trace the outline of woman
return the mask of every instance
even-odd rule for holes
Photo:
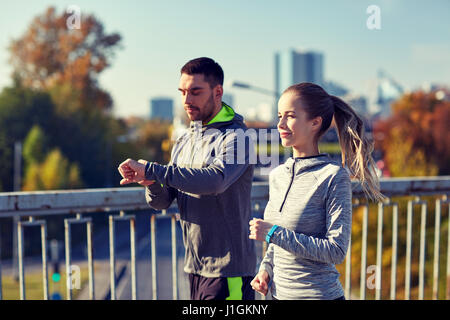
[[[344,294],[335,265],[341,263],[345,258],[351,233],[352,195],[349,173],[360,181],[364,190],[369,197],[376,200],[382,199],[371,153],[374,148],[365,136],[363,122],[350,106],[337,97],[330,95],[319,86],[311,83],[300,83],[287,88],[283,93],[278,103],[279,119],[278,128],[283,146],[293,148],[293,156],[272,171],[269,178],[269,199],[264,215],[264,220],[254,218],[250,223],[250,239],[269,242],[269,246],[261,264],[258,273],[251,283],[253,289],[266,296],[270,286],[273,299],[345,299]],[[334,116],[342,152],[342,166],[329,158],[328,154],[319,154],[318,143],[319,139],[330,127]]]

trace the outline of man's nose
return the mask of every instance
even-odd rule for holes
[[[191,105],[193,101],[193,98],[191,94],[187,93],[186,94],[184,98],[184,104],[189,105]]]

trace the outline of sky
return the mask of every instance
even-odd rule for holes
[[[94,14],[104,25],[106,32],[117,32],[121,34],[123,48],[117,51],[110,67],[99,76],[100,85],[111,93],[114,101],[113,113],[118,116],[149,116],[149,99],[162,96],[174,98],[176,108],[181,108],[180,97],[177,89],[180,75],[180,68],[190,59],[202,56],[211,57],[221,65],[225,74],[225,93],[233,94],[235,110],[243,114],[261,104],[273,103],[271,97],[244,89],[232,88],[228,85],[231,81],[238,81],[269,89],[274,89],[274,54],[278,51],[294,48],[318,51],[324,53],[324,78],[339,83],[358,94],[367,94],[370,81],[374,79],[379,69],[383,69],[407,90],[412,90],[426,83],[436,83],[450,86],[450,1],[446,0],[338,0],[309,0],[247,1],[229,0],[225,1],[205,0],[178,1],[130,0],[62,1],[30,0],[16,0],[2,3],[0,18],[0,89],[11,84],[11,69],[8,62],[9,54],[7,48],[11,40],[21,37],[34,17],[45,12],[46,8],[52,5],[61,13],[70,5],[78,6],[82,14]],[[371,4],[380,7],[381,29],[370,30],[366,23],[370,16],[366,11]]]

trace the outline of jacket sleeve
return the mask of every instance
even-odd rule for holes
[[[145,187],[145,198],[148,205],[154,209],[159,210],[167,209],[171,205],[173,201],[177,196],[178,190],[175,189],[156,181],[154,183]],[[182,137],[180,137],[175,143],[174,147],[172,149],[171,156],[172,160],[174,156],[174,151],[179,143]],[[169,165],[173,162],[170,160]]]
[[[246,171],[249,166],[249,153],[253,145],[249,137],[244,137],[245,141],[244,148],[238,141],[239,135],[232,133],[226,136],[220,144],[217,154],[208,166],[201,168],[196,168],[180,167],[175,164],[165,165],[160,165],[155,163],[151,163],[146,171],[146,180],[156,180],[157,182],[182,191],[195,194],[219,194],[223,192],[241,176]]]
[[[163,186],[156,182],[151,185],[145,188],[145,194],[146,202],[153,208],[157,210],[161,210],[166,209],[170,206],[177,195],[177,190],[171,187]]]
[[[259,268],[259,272],[264,270],[268,272],[269,276],[269,282],[271,282],[273,278],[273,260],[274,244],[270,242],[267,249],[264,257],[261,263]]]
[[[344,261],[348,247],[351,234],[352,208],[351,199],[352,194],[350,179],[347,172],[342,168],[331,181],[328,191],[326,202],[326,233],[324,238],[319,238],[292,231],[282,227],[277,227],[271,239],[272,243],[300,257],[324,263],[340,264]]]

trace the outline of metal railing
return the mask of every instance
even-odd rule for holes
[[[44,299],[49,299],[47,249],[47,223],[45,219],[35,220],[36,217],[72,214],[76,217],[64,219],[65,235],[65,256],[67,299],[72,299],[71,274],[71,224],[87,224],[87,242],[89,285],[89,299],[95,299],[93,256],[93,225],[90,217],[82,217],[82,214],[100,212],[120,212],[119,215],[109,214],[110,299],[116,299],[116,274],[115,221],[129,221],[130,229],[131,299],[138,299],[136,264],[136,215],[126,215],[126,211],[150,210],[145,201],[143,188],[137,188],[121,188],[51,191],[0,193],[0,219],[16,216],[29,219],[20,221],[17,226],[18,238],[18,259],[20,299],[25,299],[24,254],[23,228],[29,226],[41,226],[42,272]],[[405,299],[410,299],[411,287],[411,260],[413,215],[415,206],[421,206],[419,276],[419,299],[424,299],[424,283],[425,265],[427,202],[421,199],[422,196],[435,196],[435,215],[432,298],[437,300],[439,288],[440,236],[442,207],[449,204],[450,184],[450,176],[443,177],[426,177],[381,179],[381,192],[389,198],[385,203],[378,203],[376,257],[377,276],[376,281],[375,299],[381,299],[383,244],[383,221],[386,209],[391,207],[392,215],[391,280],[390,299],[396,299],[398,236],[399,207],[397,202],[391,202],[392,197],[403,196],[414,196],[414,200],[409,200],[407,208],[405,284]],[[171,219],[172,299],[178,299],[178,270],[176,232],[177,214],[164,210],[158,214],[151,214],[150,221],[152,288],[152,299],[158,299],[157,282],[156,219]],[[352,182],[354,210],[362,207],[361,255],[359,299],[366,299],[367,260],[369,206],[374,205],[364,200],[362,190],[356,182]],[[252,206],[255,216],[262,215],[269,196],[268,184],[264,182],[254,182],[252,189]],[[351,261],[352,247],[351,239],[345,265],[345,294],[347,298],[352,298],[351,283],[352,265]],[[450,232],[448,232],[446,277],[450,280]],[[0,299],[2,299],[2,276],[0,259]],[[446,299],[450,298],[448,284]]]

